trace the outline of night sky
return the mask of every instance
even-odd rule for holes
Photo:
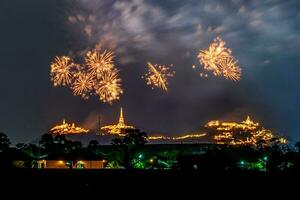
[[[59,123],[64,119],[92,129],[97,128],[97,117],[100,112],[102,125],[117,121],[120,106],[122,106],[128,123],[148,132],[155,131],[167,134],[176,134],[199,130],[207,121],[215,119],[242,121],[249,113],[256,121],[263,122],[263,126],[285,135],[290,141],[300,140],[300,110],[299,106],[300,86],[300,0],[254,0],[250,1],[234,0],[229,1],[193,0],[118,0],[7,0],[0,0],[0,95],[0,132],[6,133],[14,143],[30,141],[44,133],[55,124]],[[116,54],[116,66],[120,71],[124,92],[120,100],[112,105],[103,104],[95,96],[86,101],[78,97],[74,97],[69,89],[53,87],[49,75],[50,64],[56,55],[70,55],[78,57],[86,50],[93,48],[97,44],[114,49]],[[210,42],[217,36],[221,36],[232,50],[242,69],[242,80],[238,83],[219,77],[211,76],[205,79],[199,76],[201,66],[197,58],[198,50],[207,48]],[[177,74],[169,83],[168,94],[158,89],[153,90],[140,78],[146,71],[146,61],[163,64],[173,64]],[[198,70],[192,68],[193,63],[198,66]]]

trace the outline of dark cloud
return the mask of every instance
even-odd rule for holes
[[[266,128],[271,128],[284,134],[294,140],[298,139],[300,112],[297,108],[300,83],[299,71],[300,29],[300,3],[296,0],[285,1],[275,0],[262,1],[256,0],[251,1],[235,0],[230,1],[180,0],[153,1],[139,0],[106,1],[88,0],[43,1],[31,0],[24,2],[13,0],[0,3],[0,18],[3,31],[0,32],[1,45],[0,74],[0,91],[2,95],[0,106],[0,129],[6,132],[15,141],[29,140],[41,134],[55,123],[60,122],[62,118],[95,127],[94,119],[100,111],[102,123],[110,123],[117,118],[119,106],[123,105],[128,121],[147,131],[157,131],[173,134],[196,130],[210,119],[225,119],[240,120],[248,114],[263,122]],[[75,54],[88,48],[94,47],[97,43],[116,50],[117,62],[122,77],[125,92],[120,101],[112,106],[99,103],[96,98],[86,101],[72,96],[70,91],[64,88],[53,88],[49,80],[49,64],[54,56],[71,53]],[[199,71],[192,69],[193,63],[200,67],[197,57],[199,49],[206,48],[215,36],[223,37],[242,67],[243,73],[241,82],[237,83],[211,76],[205,79],[199,77]],[[151,90],[140,78],[145,71],[145,63],[149,60],[157,63],[174,64],[178,75],[170,82],[170,88],[167,94],[157,90]]]

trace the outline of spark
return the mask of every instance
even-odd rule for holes
[[[101,77],[104,71],[112,70],[114,67],[113,59],[114,57],[114,53],[111,51],[106,50],[102,52],[101,52],[97,50],[87,51],[85,58],[85,61],[88,68],[88,71],[97,76],[97,78]]]
[[[240,80],[241,72],[241,70],[237,64],[238,61],[232,56],[232,50],[226,47],[226,43],[219,37],[217,37],[209,47],[208,50],[201,50],[198,55],[199,60],[201,64],[203,66],[205,70],[212,71],[215,76],[219,76],[223,75],[226,79],[230,79],[236,81]]]
[[[55,58],[55,62],[51,64],[51,79],[54,83],[54,86],[62,85],[67,86],[72,90],[74,96],[80,96],[84,99],[88,99],[91,95],[98,96],[99,94],[100,101],[106,102],[111,104],[114,101],[119,99],[123,91],[120,84],[121,80],[118,76],[118,71],[113,63],[114,53],[108,50],[100,51],[100,48],[96,47],[95,49],[87,52],[83,57],[84,63],[78,64],[73,63],[73,59],[69,57],[65,56]]]
[[[99,95],[100,100],[106,103],[106,102],[112,104],[112,102],[119,99],[121,94],[123,93],[123,91],[121,87],[121,80],[118,76],[118,72],[115,68],[114,70],[104,72],[102,77],[98,84],[99,85],[94,86],[96,87],[96,94]]]
[[[241,68],[240,68],[236,65],[237,63],[238,62],[231,58],[228,58],[224,60],[220,63],[220,67],[222,70],[223,74],[226,79],[230,79],[234,81],[239,81],[241,78]]]
[[[73,71],[72,71],[76,64],[74,64],[72,59],[71,58],[67,56],[65,56],[57,57],[59,56],[55,57],[54,61],[51,65],[50,69],[50,73],[51,81],[53,82],[54,86],[66,86],[71,84],[73,76]]]
[[[147,63],[148,69],[149,71],[141,78],[145,78],[147,82],[147,85],[151,85],[153,90],[155,86],[156,87],[163,89],[164,91],[168,91],[168,78],[170,77],[174,77],[175,73],[175,71],[170,71],[170,68],[164,65],[153,64],[149,62]]]
[[[95,84],[95,80],[93,79],[93,75],[90,73],[84,73],[80,72],[75,75],[75,77],[76,77],[74,82],[72,86],[74,96],[80,96],[85,99],[88,99],[89,97],[89,93],[90,95]]]

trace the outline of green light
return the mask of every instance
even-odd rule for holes
[[[255,163],[255,168],[260,169],[261,170],[265,168],[263,164],[259,162],[257,163]]]
[[[139,159],[142,159],[143,157],[142,153],[141,155],[140,153],[138,156]]]
[[[268,159],[268,157],[266,156],[262,159],[265,161],[269,160]]]
[[[243,165],[246,163],[244,161],[240,161],[240,164]]]

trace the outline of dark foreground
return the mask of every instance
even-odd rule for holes
[[[162,190],[167,188],[194,189],[200,188],[219,189],[227,188],[231,190],[234,188],[247,189],[254,187],[261,190],[267,186],[272,186],[274,190],[277,187],[281,189],[294,181],[298,182],[299,178],[299,174],[275,174],[271,175],[267,173],[255,171],[233,172],[224,174],[211,172],[203,173],[192,171],[160,170],[72,170],[36,170],[30,169],[24,170],[17,169],[13,170],[1,170],[1,189],[20,189],[30,191],[49,192],[50,188],[56,192],[62,192],[71,189],[77,192],[84,191],[97,191],[101,188],[102,191],[114,188],[118,191],[127,189],[124,188],[130,187],[129,191],[138,190]]]

